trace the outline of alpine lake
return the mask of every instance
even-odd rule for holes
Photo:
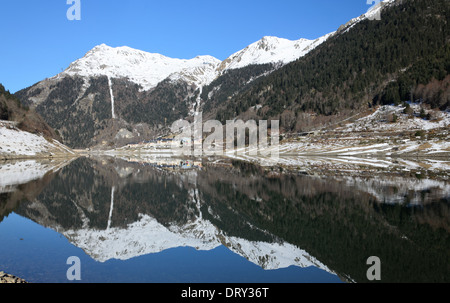
[[[391,283],[402,282],[450,282],[450,185],[448,180],[437,180],[417,175],[408,176],[378,175],[311,175],[293,171],[276,170],[241,161],[220,161],[198,162],[173,159],[128,159],[117,157],[82,157],[64,162],[49,160],[32,160],[0,163],[0,270],[34,283],[108,283],[112,282],[137,283],[360,283],[376,281]]]

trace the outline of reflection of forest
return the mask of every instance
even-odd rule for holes
[[[129,224],[138,221],[140,213],[155,217],[164,226],[175,224],[180,226],[192,221],[200,215],[223,231],[225,235],[243,238],[251,241],[286,242],[299,246],[343,277],[359,282],[366,282],[367,258],[374,255],[380,257],[382,264],[382,282],[431,281],[448,282],[450,270],[450,212],[449,197],[437,189],[429,188],[425,194],[432,198],[421,204],[381,203],[371,194],[347,180],[280,174],[271,177],[254,165],[236,162],[231,168],[207,167],[199,171],[171,172],[114,159],[98,161],[78,159],[60,171],[44,189],[34,194],[38,198],[26,197],[34,203],[23,203],[16,207],[16,212],[48,227],[57,226],[64,229],[78,229],[84,227],[103,230],[110,226],[125,228]],[[379,188],[386,195],[399,193],[389,187]],[[111,190],[114,186],[114,211],[111,212]],[[11,196],[2,197],[1,205],[6,205]]]
[[[218,171],[204,173],[204,180],[215,190],[204,191],[215,194],[206,204],[217,204],[213,209],[226,205],[247,218],[249,222],[282,238],[288,242],[300,246],[335,271],[356,281],[366,281],[366,267],[365,262],[369,256],[375,255],[381,258],[383,265],[383,281],[448,281],[450,270],[450,208],[448,195],[421,205],[385,204],[375,200],[373,196],[354,187],[348,187],[346,180],[323,179],[300,176],[282,175],[278,178],[267,179],[259,178],[254,167],[252,174],[242,171],[228,174]],[[384,192],[389,192],[387,188],[379,188]],[[215,224],[221,224],[213,219],[209,218]]]

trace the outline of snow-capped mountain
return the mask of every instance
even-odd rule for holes
[[[266,36],[232,55],[223,61],[211,56],[198,56],[192,59],[182,59],[170,58],[160,54],[147,52],[124,46],[115,48],[102,44],[95,47],[82,58],[75,61],[62,73],[56,77],[61,77],[66,75],[87,77],[98,76],[107,76],[111,78],[126,78],[142,86],[144,90],[152,89],[159,83],[168,78],[175,80],[183,80],[190,84],[194,84],[199,87],[209,84],[223,72],[230,69],[242,68],[250,65],[271,63],[276,64],[287,64],[302,57],[334,35],[335,31],[313,40],[303,39],[292,40],[271,36]],[[396,0],[385,0],[374,5],[364,14],[351,20],[342,27],[347,29],[366,19],[374,19],[379,18],[385,5],[393,2]]]
[[[53,77],[42,81],[17,93],[23,103],[36,109],[62,136],[66,144],[73,148],[85,148],[89,146],[100,146],[129,143],[138,140],[148,140],[162,129],[162,125],[169,125],[175,120],[184,118],[201,109],[200,105],[206,103],[201,98],[202,89],[228,71],[254,65],[270,63],[275,64],[270,72],[281,66],[297,59],[304,55],[326,40],[330,34],[315,40],[302,39],[295,41],[273,37],[266,37],[231,56],[223,62],[211,56],[198,56],[192,59],[184,59],[170,58],[160,54],[142,51],[125,46],[113,47],[102,44],[93,48],[81,58],[75,61],[63,72]],[[124,142],[117,143],[117,133],[125,129],[132,130],[133,135]],[[251,73],[252,78],[260,77],[260,72]],[[142,126],[140,131],[136,129],[136,125]],[[142,138],[143,132],[148,137]]]
[[[211,56],[198,56],[192,59],[182,59],[170,58],[160,54],[142,51],[125,46],[121,47],[112,47],[102,44],[93,48],[83,57],[75,61],[63,72],[55,77],[76,76],[89,77],[106,76],[110,78],[125,78],[142,86],[143,90],[149,90],[155,87],[162,81],[166,79],[175,80],[181,80],[189,84],[193,84],[199,87],[207,85],[222,74],[226,70],[242,68],[251,65],[273,63],[287,64],[302,57],[332,36],[334,32],[314,40],[302,39],[293,41],[276,37],[267,36],[232,55],[223,61]]]
[[[142,86],[145,91],[153,88],[159,83],[169,77],[183,80],[191,84],[195,84],[199,86],[209,83],[215,76],[214,72],[221,61],[211,56],[199,56],[190,60],[170,58],[159,54],[145,52],[124,46],[115,48],[103,44],[93,48],[82,58],[74,62],[62,73],[57,77],[72,76],[92,77],[101,76],[106,76],[110,78],[126,78],[133,82]]]
[[[224,101],[238,95],[256,79],[267,76],[277,69],[306,55],[331,38],[350,29],[354,24],[378,14],[392,0],[388,0],[374,7],[367,13],[350,21],[335,32],[327,34],[314,40],[302,39],[292,40],[269,36],[264,37],[232,55],[223,61],[211,56],[200,56],[190,59],[179,59],[135,49],[126,46],[114,47],[101,44],[88,51],[83,57],[75,61],[63,72],[16,93],[24,104],[35,109],[55,129],[61,134],[65,144],[73,148],[116,146],[148,140],[158,136],[167,134],[168,128],[174,121],[191,117],[197,111],[202,111],[215,120],[218,111],[223,111]],[[133,134],[121,141],[117,141],[117,134],[125,130]]]
[[[294,61],[304,56],[331,37],[336,34],[336,30],[323,36],[313,40],[304,39],[292,40],[271,36],[267,36],[258,41],[235,53],[221,63],[219,71],[242,68],[250,65],[271,63],[284,65]],[[349,21],[344,27],[348,27],[367,19],[372,20],[379,19],[383,10],[385,5],[395,2],[395,0],[383,0],[373,6],[364,14]]]

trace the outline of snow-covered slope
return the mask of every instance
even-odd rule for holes
[[[73,76],[91,77],[96,76],[107,76],[110,78],[126,78],[142,86],[144,90],[148,90],[154,87],[159,83],[169,77],[186,80],[187,82],[199,85],[203,85],[213,80],[215,76],[214,71],[221,61],[211,56],[199,56],[190,60],[169,58],[160,54],[146,52],[130,48],[125,46],[114,48],[103,44],[93,48],[82,58],[74,62],[62,73],[56,77],[62,77],[66,75]]]
[[[286,64],[296,60],[302,57],[332,36],[334,32],[314,40],[302,39],[292,41],[290,40],[271,36],[267,36],[230,56],[230,57],[223,61],[219,68],[219,71],[224,71],[230,69],[236,69],[245,67],[251,65],[258,64],[277,63]]]
[[[219,70],[220,72],[225,70],[242,68],[250,65],[257,64],[277,63],[286,64],[294,61],[304,56],[331,37],[337,33],[332,32],[314,40],[302,39],[292,41],[291,40],[270,36],[264,37],[260,40],[250,45],[244,49],[235,53],[221,63]],[[364,14],[349,21],[343,28],[347,30],[359,22],[366,19],[373,20],[380,19],[382,11],[386,5],[395,2],[395,0],[384,0],[374,5]]]
[[[10,158],[31,157],[42,155],[59,154],[73,154],[75,153],[62,144],[55,140],[50,141],[41,136],[26,132],[18,129],[13,122],[4,121],[0,121],[0,157]]]
[[[382,16],[382,12],[386,5],[389,5],[395,2],[397,0],[384,0],[382,1],[378,0],[375,0],[371,1],[373,4],[366,13],[362,15],[352,19],[350,21],[343,25],[338,29],[338,32],[345,32],[352,28],[353,26],[362,21],[367,19],[370,20],[381,20]]]

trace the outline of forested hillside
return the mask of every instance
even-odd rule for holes
[[[331,38],[304,57],[276,71],[268,76],[253,82],[251,88],[221,104],[216,110],[216,117],[223,121],[238,116],[244,116],[249,109],[259,104],[258,117],[262,119],[279,118],[284,129],[298,131],[312,125],[305,125],[302,120],[302,112],[321,117],[353,112],[380,104],[397,103],[413,99],[422,101],[434,108],[447,109],[450,105],[449,73],[450,69],[450,2],[445,0],[402,0],[386,6],[381,15],[381,20],[364,20],[349,28],[341,28],[337,35]]]

